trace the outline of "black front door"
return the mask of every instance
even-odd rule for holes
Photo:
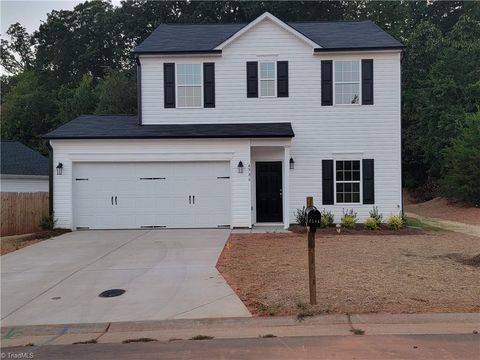
[[[257,222],[283,222],[282,190],[282,162],[256,162],[256,202]]]

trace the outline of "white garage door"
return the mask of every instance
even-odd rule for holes
[[[105,229],[122,229],[152,227],[187,228],[229,226],[231,217],[230,196],[230,168],[228,162],[159,162],[155,163],[78,163],[74,164],[73,183],[73,203],[74,223],[76,228]]]

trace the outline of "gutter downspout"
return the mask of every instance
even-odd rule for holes
[[[135,57],[137,72],[137,99],[138,119],[138,125],[142,125],[142,108],[141,87],[141,65],[140,60],[138,56]]]
[[[53,149],[50,143],[50,140],[47,140],[47,145],[49,152],[49,214],[53,219],[54,207],[53,209],[54,186],[53,182],[54,170],[53,172],[54,162]]]

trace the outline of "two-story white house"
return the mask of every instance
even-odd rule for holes
[[[304,205],[306,196],[313,196],[316,207],[334,212],[335,221],[340,221],[343,210],[355,209],[361,222],[375,205],[383,215],[398,214],[402,209],[401,180],[401,75],[400,62],[403,45],[370,21],[348,22],[308,22],[286,23],[267,12],[249,24],[161,25],[134,50],[137,62],[139,115],[80,116],[46,135],[51,148],[51,195],[58,226],[75,229],[222,227],[251,227],[258,224],[281,224],[287,227],[294,219],[294,211]]]

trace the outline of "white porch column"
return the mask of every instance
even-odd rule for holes
[[[284,147],[284,167],[283,198],[283,214],[284,228],[288,230],[289,224],[289,217],[290,213],[289,204],[289,192],[290,188],[289,184],[290,166],[290,145]]]

